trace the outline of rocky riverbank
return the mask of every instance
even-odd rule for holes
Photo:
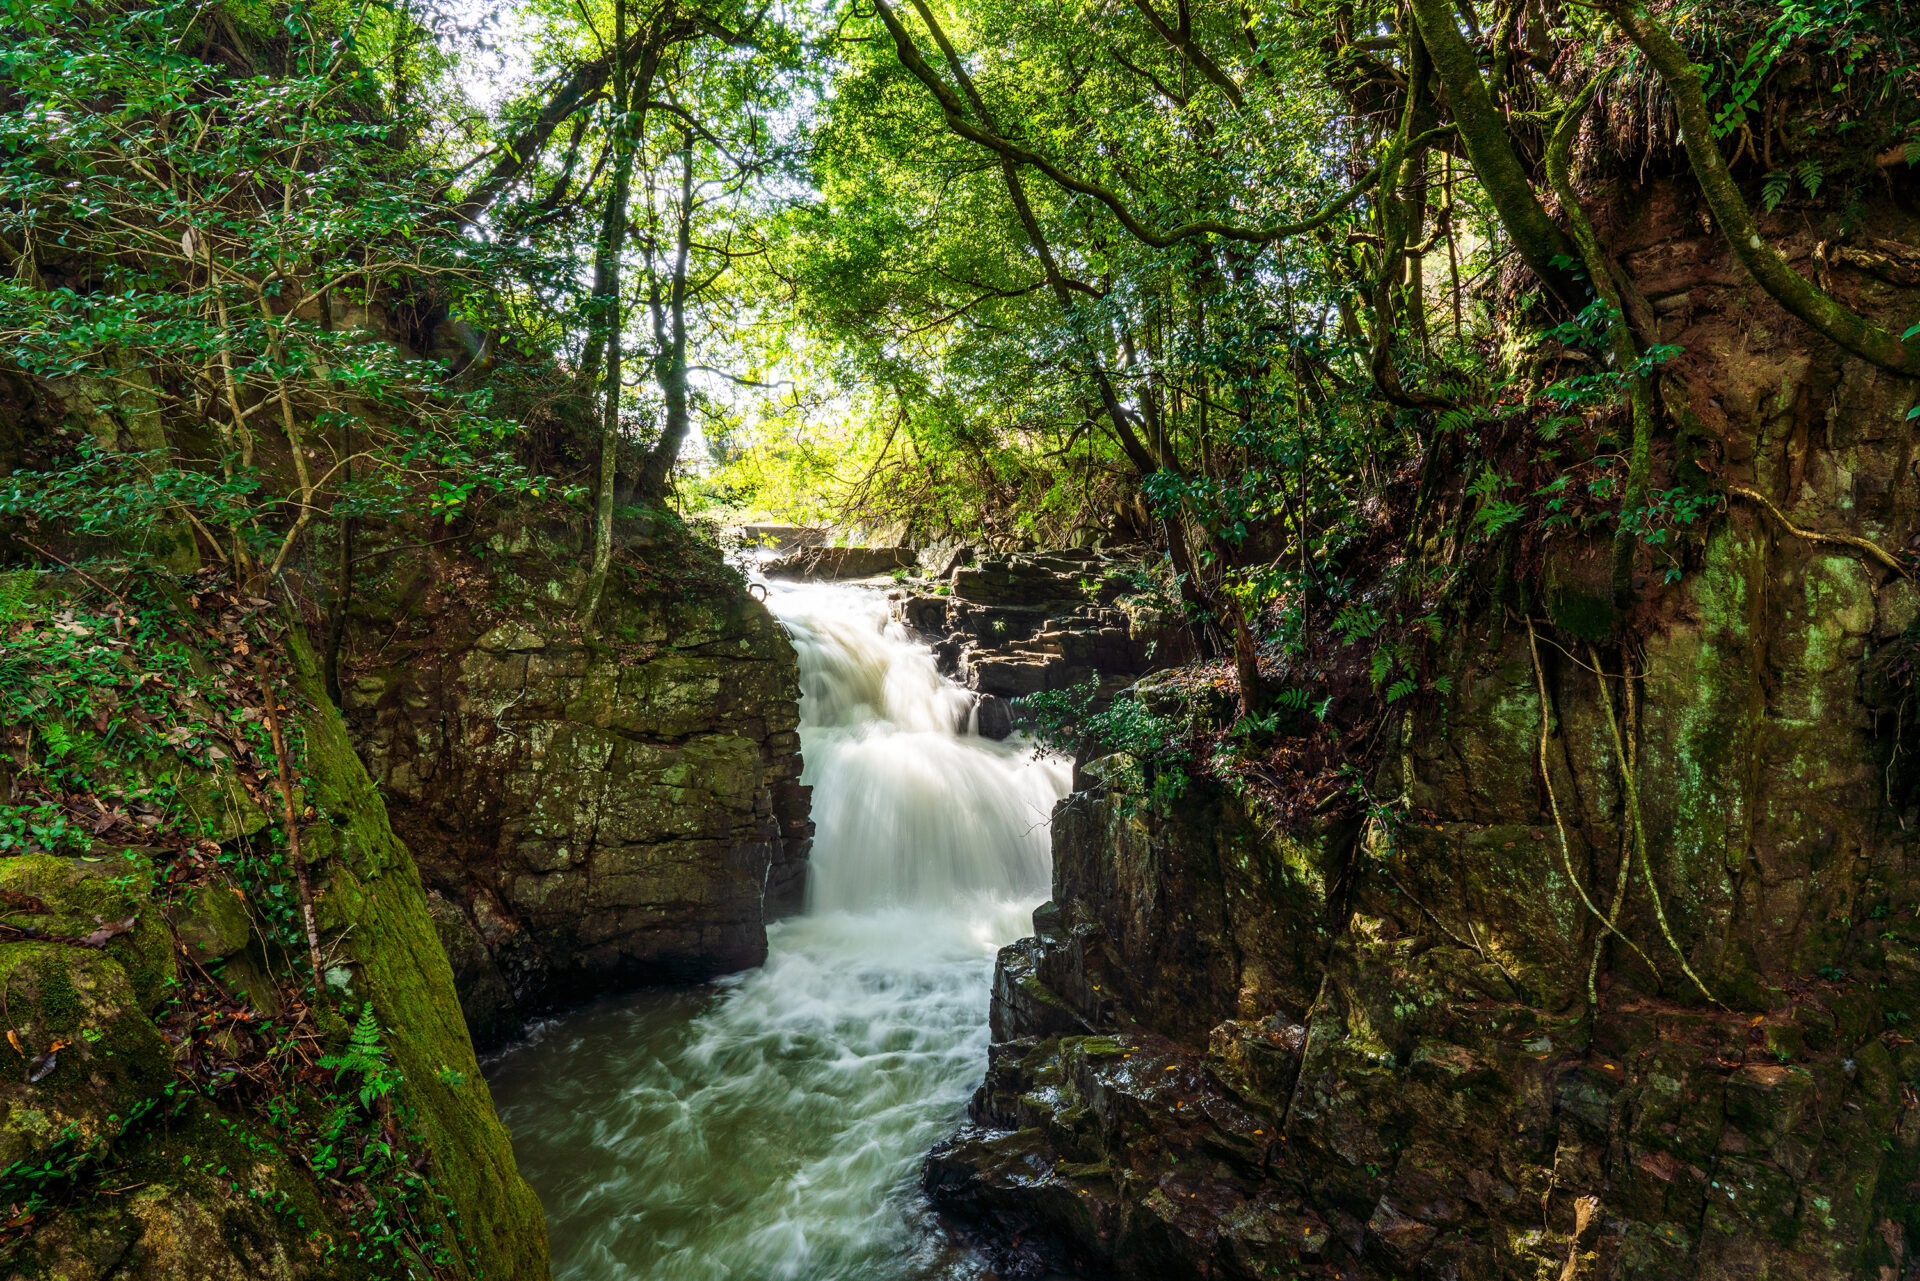
[[[1902,817],[1884,808],[1871,763],[1885,755],[1872,707],[1886,700],[1884,671],[1910,659],[1915,590],[1852,559],[1778,548],[1771,566],[1750,529],[1717,534],[1687,622],[1646,643],[1639,748],[1638,792],[1653,876],[1614,865],[1633,822],[1612,751],[1604,686],[1582,662],[1545,664],[1557,726],[1547,757],[1556,815],[1533,767],[1543,751],[1535,669],[1526,629],[1490,621],[1452,650],[1453,694],[1413,713],[1377,790],[1409,797],[1405,817],[1282,828],[1222,786],[1195,780],[1174,801],[1155,800],[1147,768],[1125,756],[1092,763],[1054,817],[1054,901],[1036,915],[1036,936],[1002,951],[995,980],[992,1061],[966,1130],[933,1154],[925,1176],[933,1198],[1020,1276],[1066,1267],[1123,1279],[1198,1276],[1742,1278],[1904,1276],[1920,1144],[1913,1091],[1920,1055],[1907,1021],[1920,1002],[1920,946]],[[1715,602],[1759,599],[1762,573],[1789,584],[1756,616],[1720,611]],[[1614,901],[1615,876],[1627,891],[1614,938],[1581,897]],[[1758,664],[1752,640],[1766,626],[1803,639]],[[1800,600],[1824,602],[1810,623],[1798,624]]]

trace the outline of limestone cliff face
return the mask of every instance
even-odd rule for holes
[[[512,1033],[527,1012],[617,985],[697,981],[762,961],[766,921],[799,906],[810,839],[807,790],[798,784],[797,671],[791,646],[770,614],[715,562],[713,582],[646,589],[617,573],[592,634],[582,635],[570,620],[577,559],[562,539],[540,532],[497,537],[482,554],[402,563],[359,607],[345,647],[343,693],[355,738],[423,872],[475,1037],[484,1043]]]
[[[1680,559],[1675,583],[1651,563],[1635,614],[1613,614],[1603,545],[1546,543],[1530,587],[1486,575],[1439,668],[1452,682],[1394,721],[1370,793],[1404,808],[1352,825],[1283,832],[1209,784],[1157,809],[1137,766],[1112,759],[1056,814],[1054,898],[1032,938],[1001,954],[992,1063],[967,1131],[934,1155],[927,1178],[937,1200],[1021,1266],[1068,1265],[1118,1277],[1891,1278],[1912,1274],[1920,1107],[1920,923],[1914,679],[1920,597],[1910,580],[1859,548],[1790,531],[1759,494],[1801,530],[1860,538],[1903,553],[1920,527],[1911,385],[1816,344],[1726,270],[1724,247],[1686,225],[1670,192],[1617,232],[1619,249],[1680,356],[1662,381],[1673,462],[1714,472],[1734,495]],[[1873,279],[1845,282],[1861,306],[1891,315],[1898,293]]]

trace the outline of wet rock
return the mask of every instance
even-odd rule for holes
[[[592,636],[580,636],[543,600],[534,573],[544,559],[536,545],[489,562],[493,593],[478,613],[465,595],[434,587],[413,602],[404,638],[388,620],[400,601],[369,599],[347,646],[346,711],[358,745],[437,901],[433,920],[454,967],[467,1017],[483,1045],[511,1035],[531,1012],[607,989],[644,983],[696,981],[761,963],[768,921],[801,905],[811,834],[808,789],[800,784],[796,668],[790,643],[765,608],[729,579],[696,591],[608,591]]]
[[[1030,1270],[1052,1265],[1125,1281],[1174,1276],[1267,1277],[1319,1262],[1348,1258],[1322,1217],[1297,1195],[1267,1184],[1262,1175],[1281,1151],[1274,1126],[1219,1088],[1196,1055],[1162,1039],[1122,1034],[1008,1042],[995,1048],[986,1084],[971,1106],[974,1123],[932,1153],[924,1184],[936,1204],[979,1237],[1000,1245],[1000,1263]]]
[[[1062,687],[1065,683],[1066,664],[1055,656],[1018,654],[976,653],[969,656],[967,664],[968,683],[983,693],[1010,698]]]
[[[1071,607],[1069,603],[1025,605],[988,605],[953,596],[947,604],[946,624],[953,630],[967,635],[978,646],[984,649],[993,649],[1029,639],[1044,627],[1058,613]]]
[[[958,676],[963,664],[968,643],[967,639],[964,635],[955,633],[933,643],[932,648],[938,671],[943,675],[951,677]]]
[[[783,577],[838,579],[871,577],[918,565],[917,555],[912,549],[903,547],[804,547],[794,552],[766,562],[762,568],[768,576]]]
[[[981,695],[976,703],[975,729],[980,736],[996,740],[1004,740],[1013,732],[1014,726],[1011,710],[1006,700],[994,694],[987,693]]]
[[[927,635],[944,636],[947,629],[948,601],[940,596],[907,596],[896,604],[896,614],[909,628]]]

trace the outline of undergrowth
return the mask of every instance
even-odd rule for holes
[[[279,610],[210,573],[178,579],[104,569],[90,575],[22,570],[0,575],[0,787],[0,855],[125,856],[132,871],[118,879],[148,913],[198,892],[237,894],[251,921],[250,957],[264,966],[272,992],[230,990],[218,962],[202,963],[174,940],[178,969],[153,1020],[172,1052],[173,1080],[126,1118],[112,1148],[84,1147],[72,1136],[0,1172],[0,1258],[14,1253],[51,1214],[86,1205],[151,1155],[157,1127],[195,1107],[208,1107],[236,1146],[279,1158],[311,1179],[330,1222],[316,1222],[284,1191],[259,1187],[239,1162],[182,1157],[187,1169],[265,1207],[330,1260],[349,1261],[373,1276],[455,1275],[462,1254],[456,1214],[422,1167],[411,1112],[394,1101],[401,1076],[387,1049],[371,1002],[350,1013],[345,992],[307,972],[298,892],[288,861],[265,698],[276,698],[299,797],[311,794],[300,713],[286,677],[286,637]],[[46,904],[8,900],[7,937],[48,937],[23,922]],[[8,1028],[15,1049],[51,1066],[64,1041],[38,1047]],[[255,676],[254,655],[266,655],[276,688],[263,692]],[[304,805],[302,823],[319,817]]]

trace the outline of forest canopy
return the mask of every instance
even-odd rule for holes
[[[185,527],[196,549],[269,578],[350,565],[355,523],[560,502],[588,516],[595,548],[581,615],[594,613],[622,514],[659,506],[705,520],[769,519],[1004,547],[1134,541],[1160,550],[1205,650],[1231,654],[1250,708],[1265,704],[1261,659],[1326,628],[1371,637],[1390,615],[1415,639],[1473,561],[1525,568],[1555,538],[1608,543],[1613,607],[1682,574],[1704,516],[1730,498],[1713,435],[1670,411],[1687,363],[1622,254],[1651,184],[1670,183],[1773,304],[1810,332],[1895,378],[1920,372],[1920,317],[1880,315],[1858,281],[1888,254],[1862,227],[1920,161],[1920,43],[1904,0],[1793,0],[1789,3],[1113,0],[1015,5],[879,0],[786,6],[731,0],[531,0],[498,13],[430,1],[49,3],[7,5],[0,173],[0,364],[117,413],[122,430],[84,432],[7,483],[0,508],[129,549],[126,530]],[[1373,662],[1376,687],[1415,686],[1412,639]],[[1817,220],[1819,249],[1783,253],[1781,235]],[[1362,589],[1395,564],[1391,608]]]

